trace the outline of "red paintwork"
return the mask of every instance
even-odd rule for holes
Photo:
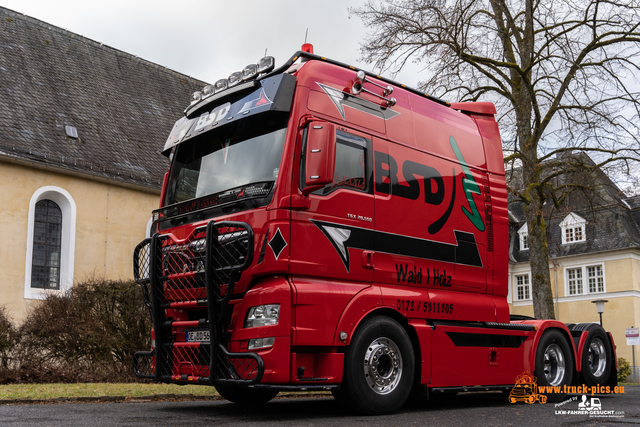
[[[588,331],[583,331],[580,337],[580,338],[577,350],[577,354],[581,356],[583,354],[584,348],[588,335]],[[582,357],[577,357],[575,363],[576,363],[576,367],[578,371],[579,371],[583,370],[581,369]]]
[[[474,113],[488,115],[493,116],[498,113],[494,104],[490,102],[464,102],[460,103],[451,103],[450,107],[455,110],[459,110],[466,113]]]
[[[514,384],[517,374],[526,371],[533,371],[534,366],[527,357],[522,357],[534,352],[535,346],[531,337],[536,335],[535,332],[515,331],[499,331],[502,335],[525,336],[529,337],[519,348],[457,347],[445,333],[450,332],[456,332],[476,334],[496,334],[498,330],[488,329],[439,325],[432,333],[432,356],[431,360],[432,380],[429,385],[435,387],[494,385]],[[490,358],[490,351],[497,351],[496,364],[492,364]]]
[[[328,350],[324,352],[304,353],[292,353],[290,366],[291,370],[290,376],[292,384],[317,384],[319,381],[307,380],[310,378],[322,378],[324,383],[328,383],[333,384],[342,382],[344,359],[344,353],[331,352],[331,349],[325,349]],[[298,367],[305,367],[304,375],[301,377],[298,376]]]
[[[416,333],[416,335],[420,343],[420,354],[415,354],[416,362],[416,369],[419,369],[420,375],[420,383],[424,385],[432,383],[432,367],[431,363],[432,347],[432,327],[425,322],[419,319],[411,319],[409,323]]]
[[[415,355],[421,383],[433,387],[512,384],[522,371],[534,371],[537,345],[546,328],[559,328],[574,346],[565,324],[548,320],[517,322],[536,325],[536,331],[480,328],[451,323],[456,321],[509,323],[508,292],[508,218],[506,185],[499,130],[494,118],[495,108],[491,103],[455,103],[447,107],[399,87],[394,87],[395,105],[389,109],[400,114],[386,120],[345,105],[344,117],[320,84],[350,94],[356,71],[312,59],[292,71],[297,78],[283,155],[272,201],[268,206],[211,219],[248,222],[254,231],[254,260],[236,285],[234,295],[243,294],[242,299],[231,301],[230,351],[246,351],[250,338],[276,337],[272,348],[254,351],[264,359],[265,371],[262,384],[306,384],[305,378],[327,378],[322,384],[340,384],[345,351],[362,320],[369,315],[395,313],[396,318],[405,318],[407,331],[418,339],[420,351]],[[372,191],[360,192],[341,187],[327,195],[303,194],[304,182],[299,182],[304,129],[312,121],[328,121],[341,131],[366,139],[371,150]],[[382,248],[349,248],[350,265],[348,271],[334,245],[311,220],[453,245],[458,245],[455,232],[473,233],[482,267],[395,254]],[[524,336],[528,337],[519,348],[455,346],[446,332]],[[258,304],[280,303],[279,324],[246,329],[242,327],[248,309]],[[376,189],[376,175],[383,184],[391,185],[391,164],[377,161],[379,156],[388,156],[397,162],[397,188],[410,186],[406,179],[418,181],[419,196],[406,198]],[[277,258],[267,245],[262,262],[257,263],[267,235],[271,239],[278,229],[288,244]],[[206,224],[210,219],[166,230],[177,243],[189,240],[195,227]],[[402,173],[405,162],[428,166],[440,180],[425,181],[422,176]],[[195,307],[175,305],[169,314],[177,321],[188,322],[187,309]],[[399,268],[416,273],[422,279],[411,282],[400,278]],[[362,91],[359,97],[385,107],[385,102]],[[447,287],[434,284],[433,276],[436,271],[447,279]],[[474,210],[484,229],[474,225],[466,213]],[[438,218],[449,216],[440,229],[428,229]],[[581,370],[580,349],[573,349],[577,369]],[[453,150],[452,137],[464,157],[464,163]],[[437,197],[427,200],[426,192],[443,195],[438,203]],[[298,368],[305,366],[304,378],[298,378]],[[176,323],[176,327],[186,327],[188,323]]]
[[[512,322],[516,323],[528,324],[536,326],[537,333],[534,336],[534,343],[533,350],[537,349],[538,344],[545,330],[552,328],[557,328],[564,334],[572,350],[574,361],[574,366],[576,366],[576,370],[580,371],[582,369],[577,369],[578,363],[577,352],[569,331],[565,324],[555,320],[529,320],[525,321]],[[533,372],[535,368],[535,351],[524,354],[524,357],[529,359],[528,362],[532,368],[531,372]]]

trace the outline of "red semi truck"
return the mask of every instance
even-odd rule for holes
[[[389,413],[401,407],[412,393],[427,390],[428,394],[473,390],[509,390],[524,371],[534,372],[539,384],[560,387],[549,398],[563,396],[563,385],[615,385],[615,349],[611,335],[595,324],[566,325],[554,320],[510,319],[508,303],[508,218],[505,173],[495,107],[490,102],[448,103],[400,84],[312,53],[309,45],[276,70],[270,56],[194,94],[185,116],[176,123],[162,151],[172,160],[162,188],[160,208],[153,213],[154,236],[138,244],[134,254],[134,276],[141,286],[153,320],[152,351],[137,352],[133,366],[137,376],[167,383],[213,385],[222,396],[237,403],[266,402],[282,390],[330,390],[337,399],[365,414]]]

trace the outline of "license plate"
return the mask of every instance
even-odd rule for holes
[[[190,331],[186,333],[186,341],[191,342],[209,342],[210,340],[210,331],[206,330],[202,331]]]

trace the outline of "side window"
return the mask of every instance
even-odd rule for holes
[[[60,274],[60,263],[62,228],[62,213],[60,208],[55,202],[45,199],[37,202],[35,207],[32,268],[31,284],[31,288],[49,289],[59,290]]]
[[[332,183],[312,193],[316,195],[327,195],[340,188],[345,188],[362,192],[371,192],[372,188],[371,181],[371,141],[365,138],[343,131],[338,130],[336,134],[336,155],[334,175]],[[302,186],[304,177],[301,169],[300,181]]]
[[[74,275],[75,232],[76,222],[76,206],[72,196],[64,189],[54,186],[44,186],[35,191],[30,200],[28,215],[25,269],[25,282],[24,295],[25,299],[43,299],[51,293],[64,292],[70,289],[73,283]]]

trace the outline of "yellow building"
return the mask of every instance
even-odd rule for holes
[[[20,322],[26,314],[30,303],[52,293],[63,293],[77,282],[93,276],[111,279],[132,279],[132,253],[135,245],[148,235],[152,210],[158,207],[161,184],[169,162],[159,152],[176,119],[180,117],[191,93],[201,87],[203,83],[157,65],[37,20],[0,7],[0,231],[0,270],[3,274],[0,290],[0,305],[5,305],[16,322]]]
[[[550,256],[550,274],[557,319],[565,323],[599,322],[600,318],[593,300],[607,300],[602,318],[603,327],[613,335],[617,348],[617,356],[632,361],[632,347],[626,344],[625,329],[640,326],[640,196],[626,197],[604,174],[595,174],[600,181],[596,188],[597,200],[580,195],[569,197],[561,210],[549,208],[545,215]],[[509,301],[512,314],[533,316],[531,285],[531,269],[529,261],[528,235],[521,204],[515,200],[509,202],[510,226],[510,242]],[[640,362],[640,350],[636,349],[636,367]],[[640,370],[636,370],[640,379]]]

